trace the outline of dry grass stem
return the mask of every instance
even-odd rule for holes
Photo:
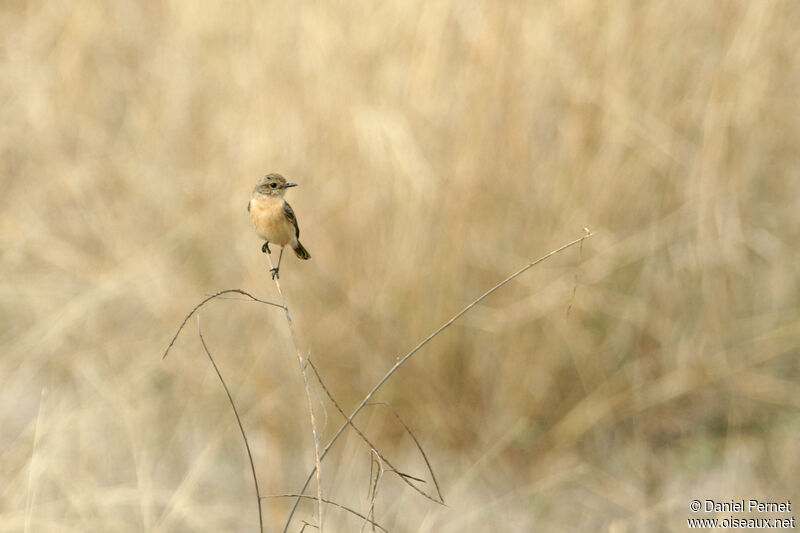
[[[583,242],[580,243],[579,250],[579,262],[575,269],[573,288],[569,303],[566,312],[566,317],[569,318],[570,313],[575,300],[576,295],[579,281],[580,267],[580,261],[582,261],[583,255]],[[584,228],[584,232],[587,236],[592,232],[587,228]]]
[[[392,472],[397,474],[400,478],[404,482],[417,492],[426,498],[438,504],[444,504],[443,498],[435,479],[435,475],[424,451],[418,441],[409,428],[392,407],[385,403],[385,405],[390,408],[406,430],[411,436],[424,459],[437,490],[438,498],[424,492],[408,480],[420,481],[424,483],[425,481],[419,478],[409,475],[398,470],[379,450],[370,440],[353,422],[342,409],[338,402],[333,396],[325,383],[322,379],[318,370],[311,359],[307,360],[322,388],[337,410],[345,419],[347,423],[367,445],[371,451],[377,455],[389,468]]]
[[[524,266],[485,292],[466,306],[412,349],[395,363],[362,400],[353,412],[340,427],[322,451],[319,461],[323,459],[344,430],[358,413],[367,405],[372,397],[395,372],[401,366],[424,346],[488,296],[528,270],[555,255],[577,244],[582,244],[584,240],[594,235],[591,231],[586,231],[582,237],[569,242]],[[299,496],[295,501],[282,531],[286,533],[300,500]],[[315,473],[316,467],[308,475],[298,494],[303,494]]]
[[[346,511],[364,520],[383,531],[387,533],[389,532],[379,524],[371,520],[366,516],[351,508],[330,500],[322,499],[322,503],[336,507]],[[317,498],[309,495],[287,494],[283,494],[279,495],[262,496],[262,499],[283,498],[292,498],[317,500]],[[312,525],[314,527],[318,526]]]
[[[182,322],[162,355],[162,359],[165,359],[190,317],[196,313],[200,308],[210,301],[224,294],[235,293],[241,294],[251,299],[252,301],[282,308],[285,306],[264,300],[258,298],[245,291],[238,289],[226,289],[209,296],[196,305],[186,316]]]
[[[234,401],[225,381],[206,343],[201,330],[199,316],[198,317],[197,323],[198,329],[198,334],[203,348],[210,361],[224,389],[234,414],[243,439],[250,466],[253,479],[258,511],[259,523],[259,531],[263,533],[264,529],[262,511],[261,498],[256,471],[249,443],[239,414]]]
[[[279,294],[281,296],[282,304],[290,331],[298,362],[304,382],[304,386],[312,432],[314,447],[315,467],[317,486],[317,504],[318,526],[320,533],[323,533],[323,508],[322,504],[324,501],[322,491],[321,468],[321,459],[319,438],[306,366],[306,361],[302,355],[298,339],[286,298],[281,288],[279,277],[275,276],[273,279]],[[271,269],[275,268],[272,259],[271,254],[267,254]]]
[[[414,442],[426,465],[437,492],[439,501],[436,503],[444,504],[444,499],[434,472],[429,460],[422,446],[414,433],[392,405],[386,402],[372,402],[366,405],[369,406],[383,406],[389,409],[404,428]],[[412,477],[405,474],[400,474],[401,476],[410,478]],[[417,481],[425,481],[417,478],[411,478]]]
[[[374,448],[370,452],[370,473],[368,493],[369,505],[367,515],[372,522],[374,532],[375,505],[380,484],[385,470],[380,455]],[[365,519],[360,530],[362,532],[369,521]],[[374,466],[375,475],[373,479],[373,464]]]

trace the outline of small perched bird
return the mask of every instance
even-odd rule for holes
[[[262,247],[262,252],[271,254],[270,243],[282,246],[277,267],[270,269],[274,280],[278,275],[284,246],[289,244],[299,258],[305,260],[310,259],[310,255],[299,241],[299,228],[296,216],[290,205],[283,199],[287,188],[296,186],[298,184],[288,182],[282,175],[275,173],[270,173],[261,178],[254,189],[248,207],[248,211],[255,230],[258,236],[266,241]]]

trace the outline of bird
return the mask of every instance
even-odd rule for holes
[[[263,253],[272,253],[268,244],[272,243],[281,246],[281,250],[277,267],[271,268],[272,279],[278,278],[280,265],[284,248],[287,244],[291,246],[298,258],[308,260],[311,256],[299,241],[299,228],[296,215],[290,205],[284,198],[287,189],[298,185],[287,181],[280,173],[269,173],[260,178],[252,192],[252,196],[247,208],[256,234],[265,241],[261,249]]]

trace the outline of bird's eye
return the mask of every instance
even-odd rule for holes
[[[270,183],[270,187],[273,188],[277,187],[276,186],[276,183],[272,182],[274,183]]]

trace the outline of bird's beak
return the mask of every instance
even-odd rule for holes
[[[298,186],[297,185],[296,183],[288,182],[290,183],[286,183],[285,188],[294,187]]]

